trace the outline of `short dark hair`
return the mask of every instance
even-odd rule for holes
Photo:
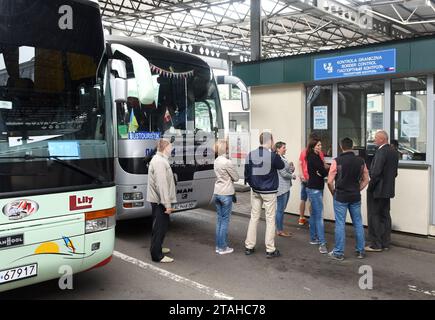
[[[276,143],[275,146],[275,150],[277,150],[286,145],[286,143],[281,141],[280,141]]]
[[[271,133],[269,132],[262,132],[260,135],[259,140],[261,145],[262,145],[269,142],[273,140],[273,137]]]
[[[353,143],[352,139],[351,139],[347,137],[346,137],[342,139],[340,143],[343,150],[351,150],[353,147]]]

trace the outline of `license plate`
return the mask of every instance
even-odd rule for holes
[[[173,207],[176,210],[183,210],[192,209],[196,207],[196,201],[191,201],[193,202],[178,203],[174,204]]]
[[[0,284],[23,279],[37,276],[37,271],[38,265],[36,263],[28,265],[0,271]]]

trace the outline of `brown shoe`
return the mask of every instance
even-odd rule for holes
[[[378,248],[374,248],[370,246],[366,246],[365,249],[366,252],[382,252],[383,250]]]
[[[291,237],[292,235],[293,234],[289,233],[283,231],[279,231],[281,232],[277,232],[278,237],[279,236],[286,237]]]

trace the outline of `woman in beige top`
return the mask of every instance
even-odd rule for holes
[[[233,252],[233,248],[228,247],[228,243],[227,238],[229,221],[232,210],[233,197],[235,193],[233,182],[238,181],[239,180],[239,176],[233,164],[228,158],[228,145],[226,140],[218,140],[215,147],[215,150],[218,156],[215,160],[214,165],[214,169],[216,176],[216,181],[214,191],[214,197],[217,213],[216,238],[216,253],[221,254],[225,254]]]

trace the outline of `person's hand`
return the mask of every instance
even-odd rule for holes
[[[173,213],[175,209],[173,208],[166,208],[165,213],[168,214],[172,214]]]

